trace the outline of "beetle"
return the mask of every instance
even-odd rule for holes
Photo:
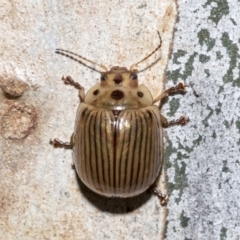
[[[160,43],[156,49],[140,61],[134,64],[128,69],[125,67],[114,66],[109,70],[104,65],[100,65],[81,56],[69,51],[61,49],[56,50],[57,53],[73,58],[78,57],[99,67],[105,70],[101,72],[100,82],[91,87],[85,95],[83,87],[68,76],[62,78],[65,84],[71,85],[78,89],[81,102],[77,110],[74,131],[69,144],[56,139],[50,140],[50,143],[55,147],[69,148],[73,149],[74,166],[80,179],[89,189],[98,194],[108,197],[117,197],[124,198],[133,197],[142,193],[151,188],[161,172],[163,164],[163,143],[162,128],[167,126],[176,124],[183,125],[187,123],[187,118],[181,117],[177,120],[168,122],[166,118],[161,115],[159,107],[154,104],[165,98],[170,94],[180,91],[185,91],[185,85],[181,83],[162,92],[157,98],[153,99],[152,95],[147,87],[142,84],[138,85],[138,74],[137,65],[152,55],[161,47],[162,42],[159,32]],[[166,197],[154,189],[153,192],[163,199]]]

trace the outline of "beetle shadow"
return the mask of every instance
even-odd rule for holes
[[[137,209],[143,205],[150,199],[152,194],[151,193],[147,191],[135,197],[127,198],[108,198],[95,193],[85,186],[84,184],[79,178],[75,170],[75,174],[79,187],[79,188],[82,193],[89,202],[100,210],[104,212],[107,212],[117,214],[129,213]]]

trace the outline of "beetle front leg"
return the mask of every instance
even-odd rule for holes
[[[178,83],[176,86],[170,87],[170,88],[165,90],[164,93],[168,94],[175,93],[181,91],[185,91],[186,85],[183,83],[182,82]]]
[[[184,92],[186,87],[187,86],[183,83],[181,82],[177,84],[177,85],[165,90],[164,92],[160,94],[157,98],[153,100],[153,103],[155,103],[163,99],[169,95],[170,94],[172,94],[178,92]]]
[[[63,76],[62,79],[66,85],[70,85],[74,87],[78,90],[79,90],[79,95],[81,102],[84,102],[85,96],[84,88],[78,83],[74,81],[71,77],[72,76]]]

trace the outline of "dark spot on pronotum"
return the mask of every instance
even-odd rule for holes
[[[119,100],[123,98],[124,97],[124,93],[123,92],[119,90],[116,90],[112,92],[111,97],[115,100]]]
[[[142,92],[138,91],[137,93],[138,97],[141,97],[142,98],[144,94]]]
[[[93,94],[94,95],[98,95],[99,94],[99,90],[98,89],[94,91]]]
[[[105,81],[107,79],[107,75],[106,74],[102,74],[101,77],[101,81]]]
[[[133,81],[134,80],[138,79],[138,77],[136,73],[131,73],[130,77]]]

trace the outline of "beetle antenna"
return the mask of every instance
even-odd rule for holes
[[[56,49],[56,53],[58,53],[64,55],[64,53],[71,54],[80,58],[99,67],[103,69],[107,72],[108,71],[107,67],[101,64],[97,64],[97,63],[86,58],[80,55],[70,51],[62,49]],[[69,57],[71,57],[70,54]]]
[[[99,71],[95,68],[92,67],[88,65],[82,61],[78,59],[77,58],[72,56],[69,54],[62,52],[56,50],[55,53],[62,55],[71,59],[90,69],[99,73],[101,73],[101,71]]]
[[[138,62],[134,64],[131,65],[130,70],[131,72],[135,66],[136,67],[139,63],[140,63],[144,61],[151,56],[161,47],[162,43],[162,41],[159,31],[157,31],[160,41],[160,42],[157,48],[149,54],[144,58]]]

